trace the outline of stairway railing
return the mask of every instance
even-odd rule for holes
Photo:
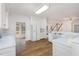
[[[55,27],[57,32],[58,32],[62,26],[62,24],[56,23],[54,27],[52,28],[51,26],[51,31],[54,31],[55,29]]]
[[[59,31],[62,25],[61,23],[57,30],[58,31]]]

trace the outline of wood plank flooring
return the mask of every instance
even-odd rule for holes
[[[21,50],[21,46],[23,45],[19,46],[20,47],[19,49],[17,44],[17,46],[16,49],[17,47],[16,51],[16,55],[19,56],[51,56],[52,54],[52,43],[48,42],[48,40],[46,39],[42,39],[34,42],[30,41],[28,41],[24,44],[24,48],[23,46]]]

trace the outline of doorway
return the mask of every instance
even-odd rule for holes
[[[25,39],[25,23],[21,22],[16,22],[16,38],[23,39]]]
[[[18,53],[23,50],[25,49],[23,48],[27,47],[25,45],[26,43],[25,38],[26,40],[25,35],[25,31],[26,33],[25,28],[26,30],[25,23],[23,22],[16,22],[16,53]]]

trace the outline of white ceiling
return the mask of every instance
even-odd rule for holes
[[[79,16],[79,4],[77,3],[49,3],[51,4],[43,3],[7,3],[6,6],[7,10],[11,13],[15,13],[22,14],[30,16],[34,16],[45,17],[51,19],[56,19],[64,17],[73,16]],[[49,5],[49,9],[42,13],[43,14],[37,15],[35,13],[36,11],[44,5]]]

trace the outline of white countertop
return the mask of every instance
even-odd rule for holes
[[[56,43],[63,44],[63,45],[71,47],[72,45],[72,43],[77,44],[79,44],[79,38],[78,37],[76,38],[66,38],[68,39],[64,38],[60,38],[52,40],[52,43]]]
[[[57,32],[55,35],[55,32],[51,33],[53,32],[49,33],[49,36],[48,37],[50,42],[54,41],[52,42],[57,42],[65,44],[66,42],[66,45],[70,45],[71,43],[72,42],[79,43],[79,33],[67,32]]]

